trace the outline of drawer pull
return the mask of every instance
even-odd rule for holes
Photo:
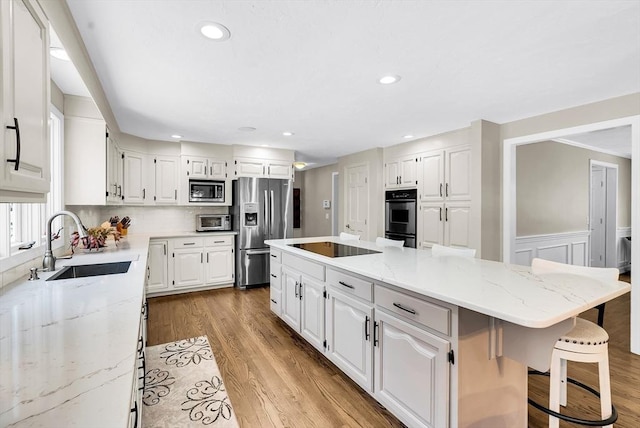
[[[195,245],[195,242],[191,242],[187,243],[183,243],[184,246],[191,245]]]
[[[223,243],[226,241],[222,240],[218,240],[220,241],[214,241],[214,243]]]
[[[393,305],[394,306],[404,311],[405,311],[414,315],[416,314],[416,311],[410,308],[404,307],[403,305],[394,302]]]
[[[272,303],[273,302],[274,304],[278,304],[277,303],[274,299],[270,299]]]
[[[339,284],[351,289],[355,289],[356,288],[352,285],[346,283],[342,281],[337,282],[339,283]]]
[[[274,274],[269,274],[272,276],[270,277],[276,278],[278,277]]]
[[[269,255],[274,258],[276,258],[278,257],[274,254]]]

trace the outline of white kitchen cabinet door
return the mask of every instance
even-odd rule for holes
[[[105,191],[107,184],[107,167],[108,163],[105,138],[106,132],[105,121],[98,119],[66,115],[64,122],[64,155],[65,159],[64,178],[64,200],[67,205],[105,205],[107,198]]]
[[[302,294],[301,305],[301,335],[310,343],[320,351],[324,353],[325,327],[325,302],[324,293],[325,287],[324,283],[308,278],[303,275],[300,290]]]
[[[208,162],[206,158],[195,157],[191,157],[186,160],[187,171],[187,175],[189,179],[207,179],[208,175]]]
[[[418,182],[419,180],[419,201],[424,202],[435,202],[442,201],[444,197],[445,156],[442,150],[435,151],[423,154],[419,163]]]
[[[469,247],[470,239],[470,218],[471,206],[470,202],[454,202],[445,204],[445,210],[444,245],[448,246],[463,247]]]
[[[294,329],[299,332],[300,330],[300,307],[299,290],[301,279],[300,273],[289,269],[283,266],[282,271],[282,296],[281,315],[282,319]]]
[[[146,286],[146,293],[152,293],[167,290],[169,286],[168,275],[168,240],[151,240],[149,244],[148,271]]]
[[[123,202],[126,204],[145,204],[146,200],[152,196],[148,194],[146,187],[147,182],[146,173],[146,155],[134,152],[124,151],[124,169],[123,192]]]
[[[157,156],[154,158],[155,180],[155,194],[153,198],[155,203],[164,205],[171,204],[177,204],[178,200],[179,158],[175,156]]]
[[[373,388],[373,308],[369,305],[335,291],[329,287],[327,301],[327,330],[326,334],[327,342],[327,348],[326,352],[330,360],[365,390],[371,392]]]
[[[385,164],[385,189],[394,189],[399,187],[400,167],[400,161],[390,161]]]
[[[235,162],[236,171],[235,176],[238,177],[266,177],[266,167],[265,163],[261,160],[255,159],[236,159]]]
[[[227,285],[233,283],[234,279],[234,262],[233,251],[231,247],[209,247],[205,249],[205,284],[214,284]]]
[[[123,160],[124,156],[122,152],[118,147],[116,143],[111,136],[107,133],[107,203],[110,204],[122,204],[123,166]]]
[[[448,357],[450,346],[449,342],[392,316],[376,311],[377,341],[375,355],[375,398],[408,426],[436,428],[449,427],[449,404],[450,368]]]
[[[203,285],[203,277],[204,267],[203,269],[204,256],[202,248],[196,248],[192,249],[177,249],[173,251],[174,269],[174,275],[173,286],[176,288],[189,287]]]
[[[423,204],[419,206],[417,214],[417,239],[419,248],[429,248],[434,244],[443,244],[444,236],[444,229],[445,225],[444,218],[445,213],[443,204]]]
[[[267,175],[269,178],[280,179],[291,179],[293,174],[291,162],[274,162],[272,161],[267,164]]]
[[[399,186],[401,188],[406,188],[415,187],[417,184],[417,162],[415,156],[403,157],[399,162],[400,163]]]
[[[49,23],[37,2],[29,0],[5,0],[0,2],[0,54],[2,55],[0,69],[0,90],[1,104],[0,113],[3,124],[0,138],[0,201],[12,202],[19,191],[23,201],[42,202],[50,186],[49,106],[50,100],[49,49]]]
[[[273,313],[280,317],[281,317],[281,298],[282,292],[278,289],[270,288],[270,308]]]
[[[446,165],[445,170],[446,174],[445,187],[445,198],[449,201],[471,200],[470,190],[471,186],[471,150],[466,146],[461,148],[446,150]]]
[[[208,178],[212,180],[225,180],[227,177],[227,163],[225,160],[215,159],[208,159],[208,165],[209,171]]]

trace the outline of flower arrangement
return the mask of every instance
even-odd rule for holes
[[[84,249],[91,251],[93,250],[100,251],[101,248],[106,247],[106,242],[110,235],[112,236],[117,245],[121,235],[117,228],[110,225],[112,224],[108,221],[96,227],[89,228],[87,231],[87,238],[81,240],[78,232],[73,232],[71,238],[71,249],[73,254],[76,247],[77,247],[81,244]]]

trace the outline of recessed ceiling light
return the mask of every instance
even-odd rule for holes
[[[202,35],[209,39],[216,41],[224,41],[230,39],[230,32],[228,28],[221,24],[213,22],[205,22],[200,25],[200,31]]]
[[[171,135],[171,138],[177,139],[181,139],[182,137],[183,136],[178,134],[175,134]]]
[[[256,128],[252,127],[239,127],[238,130],[244,132],[252,132],[256,130]]]
[[[295,134],[292,132],[287,131],[282,133],[284,134],[282,135],[287,136],[292,136]]]
[[[293,162],[293,166],[297,169],[302,169],[307,166],[307,163],[305,162],[299,161],[295,161],[297,162]]]
[[[384,76],[379,79],[379,83],[384,84],[392,84],[398,82],[401,78],[400,76],[396,75],[386,75],[388,76]]]
[[[414,136],[412,135],[404,135],[404,136],[403,138],[407,139],[414,138]]]
[[[70,59],[65,49],[60,47],[52,47],[51,46],[50,51],[51,56],[64,61],[70,61]]]

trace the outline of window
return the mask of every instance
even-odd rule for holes
[[[63,125],[64,121],[62,113],[51,105],[50,121],[51,173],[50,191],[47,196],[47,202],[38,204],[30,203],[10,203],[0,204],[0,223],[3,235],[10,239],[0,239],[0,258],[12,256],[30,248],[38,247],[45,244],[46,238],[46,222],[52,214],[62,209],[63,169]],[[56,218],[52,225],[52,230],[56,233],[62,226],[62,218]],[[60,247],[63,243],[61,240],[55,243],[55,247]]]

